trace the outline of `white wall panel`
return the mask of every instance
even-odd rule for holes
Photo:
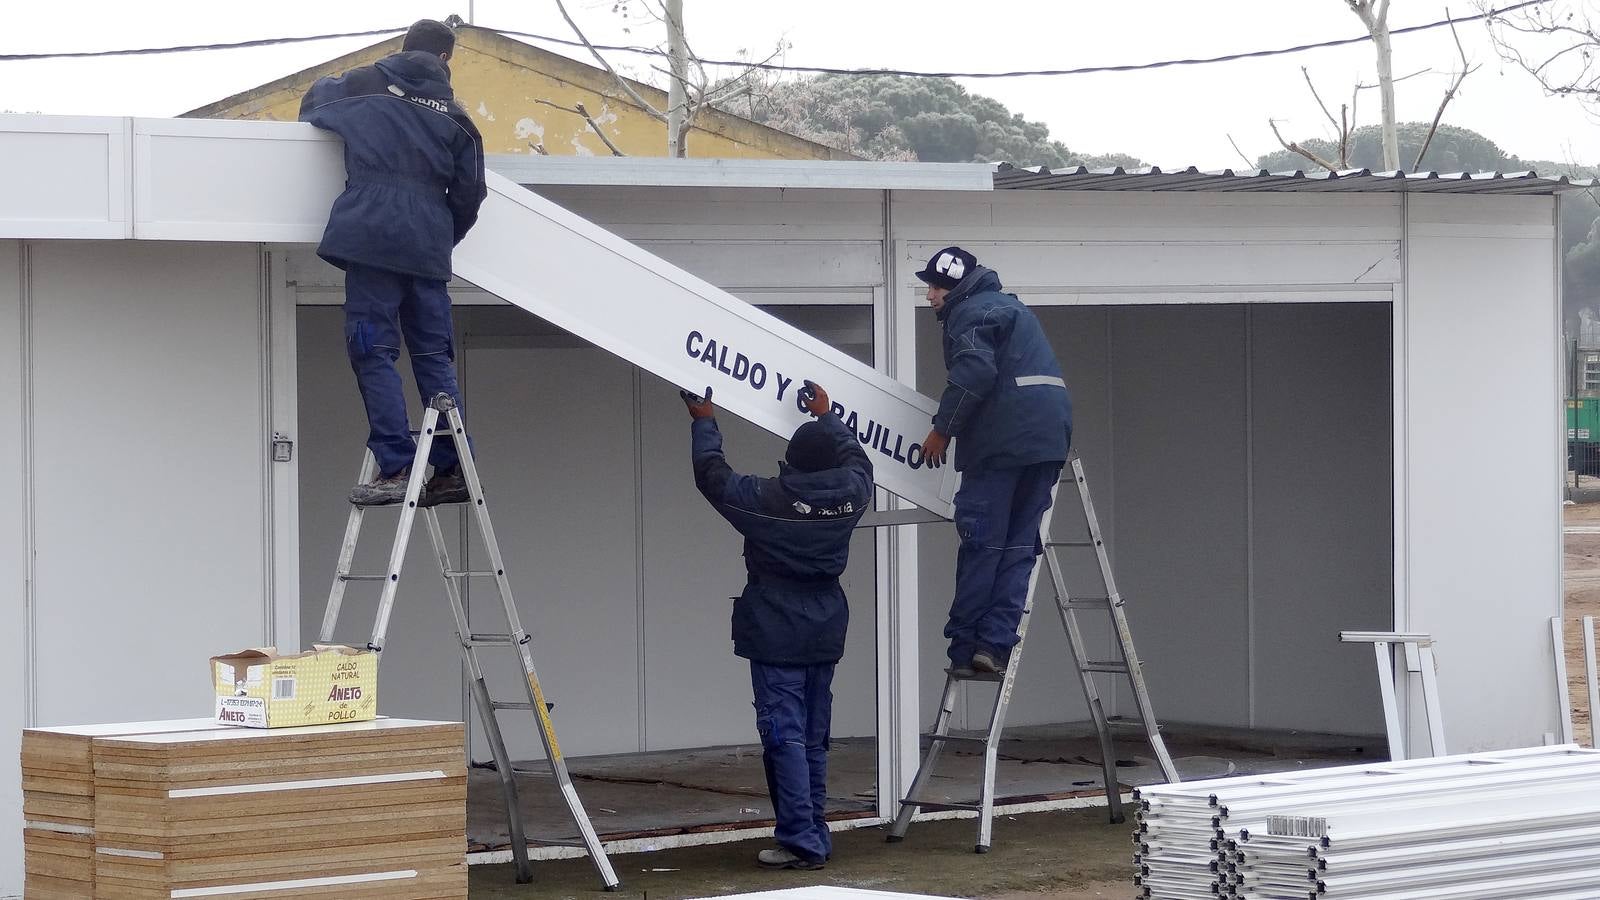
[[[1401,230],[1398,198],[1393,195],[1279,195],[1234,193],[1063,192],[1022,190],[972,194],[895,191],[894,218],[897,238],[940,244],[971,240],[1034,241],[1257,241],[1271,243],[1303,241],[1398,241]]]
[[[47,724],[170,718],[209,714],[211,691],[201,674],[206,657],[260,643],[269,617],[265,591],[266,453],[262,375],[262,292],[258,250],[252,245],[61,243],[32,244],[29,281],[32,304],[38,721]],[[130,664],[138,674],[138,684],[127,683]]]
[[[128,120],[119,118],[55,117],[0,115],[0,183],[0,237],[44,238],[121,238],[129,232]]]
[[[28,670],[29,617],[26,588],[27,502],[24,442],[28,426],[24,417],[24,324],[21,270],[22,248],[21,242],[0,240],[0,420],[14,425],[0,432],[0,509],[7,511],[0,518],[0,618],[12,625],[0,631],[0,659],[7,661],[0,682],[0,757],[9,760],[19,758],[21,730],[28,725],[28,698],[32,688]],[[22,798],[18,773],[12,768],[0,781],[0,821],[6,824],[0,836],[0,896],[20,896],[24,884],[21,834]]]
[[[1447,737],[1451,751],[1536,744],[1558,721],[1547,619],[1561,611],[1560,449],[1561,414],[1557,359],[1556,265],[1550,240],[1416,236],[1409,243],[1404,335],[1406,402],[1403,502],[1406,542],[1404,627],[1434,635]],[[1411,219],[1429,226],[1492,220],[1513,213],[1526,222],[1554,216],[1550,199],[1508,198],[1412,198]]]
[[[315,242],[320,239],[332,200],[344,186],[341,141],[307,124],[226,120],[184,120],[134,119],[135,238],[171,240],[231,240]]]
[[[1120,289],[1130,293],[1128,303],[1142,303],[1137,294],[1152,290],[1192,288],[1198,292],[1215,287],[1335,285],[1372,288],[1400,280],[1399,242],[1386,241],[1332,243],[1176,242],[1092,241],[1068,242],[1049,240],[997,242],[991,237],[966,237],[961,245],[977,256],[980,264],[997,270],[1008,288],[1034,292],[1073,289],[1083,292],[1111,292]],[[906,254],[900,261],[901,271],[914,272],[954,238],[906,242]]]

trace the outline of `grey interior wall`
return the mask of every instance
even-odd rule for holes
[[[1368,733],[1379,729],[1376,695],[1366,689],[1366,658],[1337,643],[1338,629],[1381,627],[1391,612],[1388,304],[1042,307],[1038,312],[1073,390],[1076,448],[1081,455],[1159,717],[1165,721]],[[1019,724],[1081,719],[1085,713],[1058,618],[1048,603],[1037,607],[1010,721]],[[952,589],[956,539],[950,525],[922,527],[920,569],[923,715],[931,716],[942,686],[943,626]],[[917,319],[919,389],[933,395],[944,383],[937,325],[925,309]],[[1078,523],[1076,487],[1068,480],[1058,489],[1058,521],[1063,529]],[[1098,577],[1089,561],[1062,550],[1070,585],[1094,585]],[[1119,713],[1131,714],[1131,699],[1113,677],[1098,682]],[[1085,628],[1091,654],[1115,652],[1106,628]],[[986,709],[991,694],[975,686],[970,693],[970,727]],[[1305,701],[1334,689],[1349,702]]]
[[[689,459],[688,419],[674,388],[519,311],[501,307],[456,307],[463,389],[483,476],[521,615],[535,640],[536,659],[564,750],[575,755],[751,742],[754,738],[747,665],[733,655],[729,633],[730,599],[745,582],[738,538],[695,491]],[[337,307],[300,308],[302,479],[303,612],[308,641],[315,636],[347,506],[342,501],[364,438],[364,419],[344,354]],[[463,717],[458,655],[427,540],[419,530],[412,544],[382,670],[381,705],[386,714]],[[861,532],[852,545],[852,562],[843,579],[853,612],[846,657],[835,674],[835,736],[871,736],[875,726],[874,560],[870,533]],[[771,311],[859,358],[871,359],[871,310],[864,307],[784,307]],[[726,415],[721,421],[730,462],[741,471],[775,474],[784,441]],[[539,756],[532,724],[505,716],[513,754]],[[352,594],[349,640],[362,639],[371,622],[372,603]],[[516,664],[502,661],[490,671],[501,692],[518,690]],[[470,606],[493,623],[494,592],[479,584]],[[369,518],[386,529],[370,549],[386,546],[394,514],[380,511]],[[453,553],[463,532],[453,509],[443,515]],[[474,538],[473,560],[483,560]]]
[[[1158,714],[1167,720],[1248,726],[1246,467],[1245,315],[1243,307],[1185,305],[1119,308],[1112,314],[1112,438],[1116,484],[1117,576]]]
[[[1385,304],[1250,307],[1252,414],[1252,717],[1258,726],[1365,734],[1382,733],[1383,723],[1369,647],[1337,643],[1340,630],[1387,630],[1392,627],[1393,470],[1391,397],[1391,307]]]
[[[207,656],[260,644],[266,634],[266,441],[263,405],[262,279],[258,249],[254,245],[59,241],[30,244],[28,282],[32,312],[31,361],[35,579],[34,641],[39,725],[209,715],[214,700],[203,672]],[[130,653],[137,660],[138,690],[125,689]]]

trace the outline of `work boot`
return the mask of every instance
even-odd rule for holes
[[[815,870],[824,868],[826,862],[820,860],[816,861],[808,860],[783,847],[761,850],[758,855],[758,863],[762,868],[779,869]]]
[[[990,674],[999,672],[1001,667],[997,663],[993,654],[986,650],[979,650],[973,654],[971,666],[975,673]]]
[[[419,507],[426,508],[444,504],[464,503],[470,501],[470,493],[460,466],[445,472],[436,471],[425,484],[419,500]]]
[[[409,467],[396,473],[386,476],[379,476],[370,482],[356,485],[350,492],[348,500],[351,504],[362,507],[382,506],[398,504],[404,500],[409,478]]]

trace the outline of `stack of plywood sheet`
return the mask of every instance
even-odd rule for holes
[[[381,718],[363,723],[264,730],[227,728],[199,731],[104,735],[91,738],[93,782],[91,829],[93,888],[56,896],[119,898],[227,897],[231,900],[279,900],[302,897],[432,900],[466,897],[465,838],[466,773],[462,724]],[[59,741],[35,740],[30,759],[70,752]],[[83,804],[61,808],[63,824],[83,822]],[[46,869],[45,854],[30,851],[30,863]],[[86,848],[74,844],[75,860],[82,860]]]
[[[178,720],[24,730],[21,755],[24,802],[25,896],[42,900],[80,900],[94,896],[94,781],[92,743],[98,737],[221,730],[211,719]]]

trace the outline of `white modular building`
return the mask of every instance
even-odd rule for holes
[[[568,754],[611,754],[753,742],[749,681],[728,640],[729,597],[744,583],[738,540],[694,491],[679,387],[718,385],[730,458],[741,471],[771,471],[797,415],[703,357],[706,339],[788,378],[813,377],[859,411],[858,433],[878,454],[884,509],[915,504],[946,513],[953,479],[906,463],[944,379],[937,324],[912,273],[940,246],[961,244],[1037,311],[1064,367],[1076,411],[1075,442],[1091,481],[1157,712],[1164,723],[1377,735],[1384,727],[1370,650],[1338,642],[1341,629],[1431,633],[1450,751],[1536,745],[1560,723],[1547,621],[1560,613],[1562,432],[1558,208],[1566,182],[1533,176],[1032,171],[990,165],[504,157],[483,220],[457,251],[456,348],[469,422],[521,609]],[[253,645],[304,646],[316,639],[366,428],[342,344],[340,273],[313,252],[343,175],[337,142],[299,123],[0,116],[0,421],[0,606],[10,627],[0,629],[0,741],[14,760],[22,727],[208,715],[207,657]],[[875,737],[879,815],[890,815],[917,767],[918,737],[938,699],[956,540],[947,523],[862,529],[844,581],[854,612],[847,655],[835,678],[835,737]],[[380,705],[385,715],[469,719],[458,652],[426,541],[415,541],[383,658]],[[1081,721],[1087,716],[1059,628],[1039,619],[1011,709],[1011,725]],[[0,780],[0,896],[21,893],[21,791],[15,767]],[[364,641],[371,600],[350,600],[347,643]],[[459,556],[475,553],[457,509],[442,514]],[[532,728],[507,732],[515,753],[536,754]],[[1427,733],[1416,698],[1401,697],[1408,727]],[[1113,712],[1129,713],[1132,699],[1107,683]]]

